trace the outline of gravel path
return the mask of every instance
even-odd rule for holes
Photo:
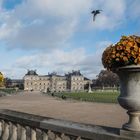
[[[47,96],[36,92],[22,92],[17,95],[14,95],[0,98],[0,109],[8,109],[20,111],[34,114],[39,115],[56,118],[59,119],[71,120],[72,121],[85,123],[92,124],[107,126],[116,127],[121,127],[123,123],[125,123],[126,122],[128,118],[126,114],[126,111],[123,109],[117,104],[96,103],[83,102],[71,100],[67,100],[67,101],[52,97]]]

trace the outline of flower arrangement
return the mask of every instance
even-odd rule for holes
[[[105,51],[103,53],[102,58],[102,62],[105,68],[107,68],[109,70],[113,70],[119,67],[123,66],[132,65],[132,64],[136,65],[140,64],[140,37],[138,36],[133,35],[131,36],[122,36],[122,37],[119,42],[113,45],[111,45],[105,49]]]

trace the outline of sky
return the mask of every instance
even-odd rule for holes
[[[41,75],[47,75],[48,73],[55,72],[59,74],[63,75],[74,70],[80,70],[83,75],[91,79],[95,78],[103,68],[101,60],[104,49],[111,44],[118,42],[122,35],[140,35],[140,11],[139,7],[140,3],[140,0],[69,0],[0,0],[0,66],[0,70],[6,77],[14,79],[22,78],[27,72],[27,70],[37,70],[37,73]],[[95,20],[93,23],[91,11],[98,9],[103,10],[97,15]]]

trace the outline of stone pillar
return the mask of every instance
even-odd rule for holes
[[[46,132],[43,132],[42,136],[43,134],[43,140],[48,140],[48,136]]]
[[[36,140],[36,130],[33,128],[31,128],[31,140]]]
[[[70,137],[66,136],[63,132],[61,135],[61,139],[64,140],[70,140]]]
[[[2,125],[2,121],[0,121],[0,138],[2,136],[2,132],[3,130]]]
[[[56,136],[55,140],[61,140],[63,139],[58,136]]]
[[[8,140],[9,136],[9,123],[8,122],[4,122],[4,131],[2,135],[2,140]]]
[[[10,140],[17,140],[17,125],[16,124],[12,124],[12,134]]]
[[[21,140],[26,140],[26,127],[22,126],[21,127]]]
[[[48,138],[54,140],[56,139],[55,133],[50,130],[49,130],[47,134],[48,134]]]
[[[77,140],[81,140],[81,137],[80,136],[75,139]]]

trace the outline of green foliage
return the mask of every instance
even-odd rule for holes
[[[11,94],[16,93],[16,89],[12,88],[3,88],[5,89],[0,89],[0,92],[5,92],[3,93]]]
[[[110,103],[117,103],[117,97],[119,96],[119,92],[109,92],[103,91],[105,92],[100,91],[96,91],[92,93],[53,93],[54,96],[62,98],[62,96],[66,97],[66,99],[73,99],[83,101],[95,102]]]
[[[96,86],[104,87],[102,86],[107,87],[115,87],[113,86],[117,87],[119,84],[119,77],[116,75],[118,74],[116,74],[111,71],[105,70],[101,70],[99,74],[98,76],[97,74],[97,77],[95,85]]]

